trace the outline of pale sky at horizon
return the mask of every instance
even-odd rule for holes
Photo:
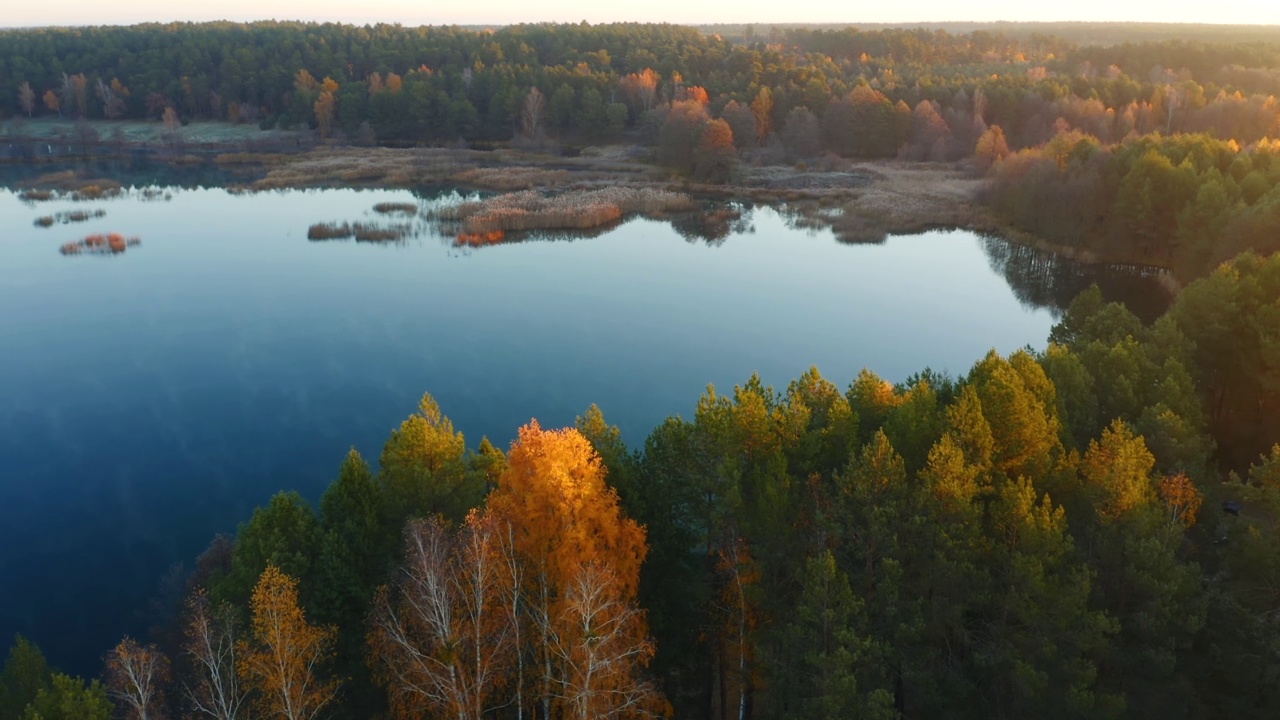
[[[216,0],[204,3],[158,0],[45,0],[37,2],[15,2],[0,15],[0,26],[93,25],[147,22],[228,20],[241,21],[268,19],[330,21],[354,23],[396,22],[406,25],[443,24],[507,24],[525,22],[600,22],[627,21],[691,23],[858,23],[952,21],[1074,21],[1280,24],[1280,0],[1226,0],[1215,4],[1198,0],[1074,0],[1068,3],[1001,0],[964,4],[951,0],[914,0],[908,3],[859,3],[806,0],[795,2],[652,0],[640,3],[612,3],[595,0],[489,0],[473,3],[432,3],[422,0],[274,0]]]

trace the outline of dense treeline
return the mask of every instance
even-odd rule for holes
[[[633,451],[593,406],[574,428],[547,432],[531,422],[506,454],[484,440],[472,451],[430,397],[388,439],[376,472],[353,450],[315,509],[293,492],[277,495],[230,538],[219,537],[201,557],[171,622],[146,646],[127,638],[106,656],[103,683],[57,675],[30,644],[19,638],[0,677],[0,718],[108,718],[113,704],[124,716],[311,717],[319,709],[338,717],[797,717],[1274,717],[1277,712],[1277,559],[1280,553],[1280,258],[1244,254],[1188,287],[1167,314],[1148,325],[1091,289],[1073,302],[1042,353],[989,354],[960,379],[925,371],[896,386],[865,370],[843,391],[811,369],[779,393],[754,378],[725,396],[709,388],[691,419],[670,418]]]
[[[991,204],[1016,225],[1066,247],[1091,251],[1106,259],[1170,267],[1184,277],[1195,278],[1246,249],[1267,253],[1280,249],[1280,145],[1273,141],[1262,141],[1245,147],[1205,135],[1142,136],[1109,146],[1088,135],[1073,131],[1063,133],[1042,147],[1017,152],[992,169],[993,182],[989,191]]]
[[[1176,41],[1107,47],[1082,46],[1047,36],[1014,37],[983,31],[960,35],[928,30],[790,30],[737,43],[672,25],[525,25],[480,32],[451,27],[352,26],[287,23],[213,23],[5,31],[0,40],[0,114],[150,119],[209,119],[313,127],[323,135],[388,142],[505,141],[522,134],[590,141],[612,138],[631,127],[654,137],[674,102],[696,99],[731,126],[739,151],[782,140],[777,152],[796,158],[827,151],[841,155],[953,160],[970,156],[986,129],[998,126],[1012,149],[1039,145],[1065,127],[1092,133],[1108,143],[1133,132],[1201,130],[1248,144],[1274,132],[1278,45],[1257,43],[1188,43]]]

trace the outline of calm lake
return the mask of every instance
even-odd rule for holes
[[[1165,302],[1155,280],[1115,269],[1081,268],[1035,251],[965,232],[932,232],[871,245],[842,245],[828,232],[798,230],[774,209],[744,209],[733,227],[700,236],[693,226],[634,219],[598,237],[460,248],[416,219],[381,217],[371,209],[379,202],[412,202],[424,209],[460,199],[454,192],[328,190],[235,195],[220,189],[168,189],[104,201],[23,203],[12,191],[0,190],[0,640],[24,632],[67,670],[96,673],[99,656],[125,633],[145,633],[160,580],[173,562],[190,562],[216,532],[228,532],[279,489],[297,489],[315,501],[352,445],[374,463],[389,432],[431,391],[473,447],[483,434],[504,447],[532,416],[547,426],[568,425],[594,401],[634,445],[669,414],[689,414],[708,383],[727,391],[756,372],[779,389],[813,364],[842,388],[865,366],[896,382],[925,367],[960,375],[990,349],[1042,348],[1059,308],[1093,280],[1150,318]],[[415,236],[389,244],[307,240],[308,226],[323,221],[414,224]],[[121,255],[60,255],[60,245],[110,231],[141,239]],[[101,208],[106,216],[75,224],[32,225],[41,216]]]

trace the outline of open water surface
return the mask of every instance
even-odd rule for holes
[[[842,388],[865,366],[896,382],[926,367],[961,375],[989,349],[1043,348],[1056,312],[1093,280],[1150,318],[1164,303],[1156,282],[1139,273],[1076,266],[1042,253],[964,232],[932,232],[865,246],[841,244],[828,233],[796,229],[774,209],[747,209],[729,228],[632,220],[597,237],[462,248],[416,219],[414,237],[392,244],[308,241],[307,226],[321,221],[405,222],[373,213],[375,202],[416,202],[424,209],[460,198],[457,194],[337,189],[236,195],[221,189],[160,189],[150,200],[137,190],[109,201],[27,203],[0,189],[0,643],[22,631],[66,669],[96,674],[98,659],[124,632],[145,633],[160,578],[173,562],[190,562],[216,532],[228,532],[279,489],[296,489],[315,501],[352,445],[374,463],[386,437],[429,390],[474,447],[483,434],[504,447],[532,416],[547,426],[566,426],[594,402],[634,445],[669,414],[689,414],[708,383],[726,391],[755,372],[780,389],[813,364]],[[140,244],[119,255],[61,255],[58,247],[95,232],[138,236]],[[107,214],[88,222],[36,228],[34,219],[57,212],[100,208]]]

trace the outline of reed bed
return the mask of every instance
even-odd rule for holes
[[[412,233],[412,226],[406,224],[388,225],[381,225],[365,223],[334,223],[318,223],[309,227],[307,236],[310,241],[345,240],[353,239],[358,242],[393,242],[402,240]]]
[[[372,185],[399,187],[443,182],[459,171],[464,164],[477,161],[483,156],[477,152],[439,149],[396,150],[385,148],[367,148],[352,151],[325,149],[291,157],[272,167],[265,177],[255,182],[253,187],[258,190],[358,183]]]
[[[21,191],[18,195],[19,199],[26,202],[40,202],[52,200],[56,197],[56,193],[50,190],[36,189],[28,189]]]
[[[402,240],[410,234],[413,229],[407,225],[380,226],[356,223],[353,227],[354,237],[357,242],[394,242]]]
[[[124,192],[120,185],[112,181],[104,181],[100,183],[89,184],[72,192],[67,196],[74,201],[90,201],[114,198],[121,196]]]
[[[331,240],[350,239],[354,237],[354,233],[349,223],[336,224],[338,223],[318,223],[310,226],[307,234],[308,240],[314,241]]]
[[[455,184],[477,187],[507,192],[560,185],[568,181],[571,175],[565,170],[520,166],[495,168],[472,168],[456,174],[449,180]]]
[[[103,217],[106,215],[106,211],[101,209],[91,210],[63,211],[51,215],[39,217],[35,220],[34,225],[40,227],[50,227],[55,224],[66,224],[86,221]]]
[[[585,230],[613,223],[628,215],[638,214],[654,216],[697,209],[694,199],[681,193],[649,188],[610,187],[596,190],[579,190],[552,196],[533,191],[510,193],[479,201],[466,202],[434,211],[432,217],[441,223],[456,223],[462,235],[483,235],[497,231],[510,232],[541,230]]]
[[[399,214],[416,215],[419,209],[416,203],[383,202],[376,204],[373,208],[374,211],[381,214]]]
[[[135,247],[141,244],[140,237],[127,237],[119,233],[110,233],[108,234],[95,234],[89,235],[79,241],[66,243],[60,247],[60,253],[64,255],[114,255],[123,254],[128,248]]]

